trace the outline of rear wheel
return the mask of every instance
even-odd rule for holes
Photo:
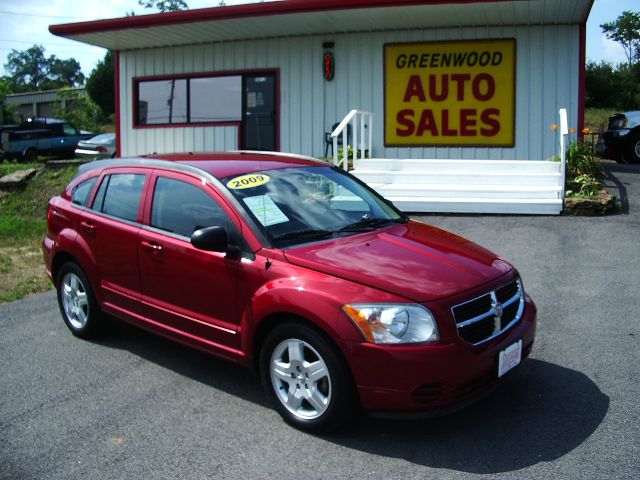
[[[628,162],[633,163],[640,163],[640,131],[630,132],[629,137],[624,153],[624,157]]]
[[[68,262],[61,267],[57,277],[57,295],[59,307],[66,325],[74,335],[83,338],[92,338],[98,336],[102,331],[103,325],[101,313],[90,284],[84,271],[74,262]]]
[[[301,429],[315,432],[332,430],[344,424],[352,418],[357,406],[357,396],[347,365],[335,346],[319,332],[305,325],[294,323],[286,323],[277,326],[267,336],[260,354],[261,377],[264,388],[282,417],[290,424]]]

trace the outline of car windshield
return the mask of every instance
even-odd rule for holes
[[[321,167],[296,167],[263,171],[220,179],[245,208],[254,222],[263,230],[273,245],[280,248],[328,238],[350,235],[360,232],[369,231],[396,223],[402,223],[406,221],[404,216],[382,198],[339,169]]]

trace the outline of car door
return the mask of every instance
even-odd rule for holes
[[[151,323],[187,340],[205,343],[221,350],[238,348],[237,285],[240,258],[221,253],[198,250],[190,244],[190,236],[197,229],[210,226],[223,226],[229,231],[238,231],[229,217],[230,211],[225,211],[212,188],[200,180],[187,175],[159,170],[154,174],[145,211],[145,225],[140,232],[139,243],[139,260],[143,302],[147,309],[146,315]]]
[[[138,273],[138,237],[142,212],[142,201],[147,175],[144,169],[125,168],[107,170],[100,178],[100,185],[95,195],[90,209],[84,210],[78,228],[80,239],[87,247],[95,263],[100,291],[103,296],[103,309],[121,314],[130,314],[139,315],[143,312],[140,303],[140,281]]]

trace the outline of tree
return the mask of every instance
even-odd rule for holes
[[[91,98],[101,109],[105,117],[115,112],[115,95],[114,72],[114,63],[112,51],[108,51],[105,55],[104,59],[99,62],[89,76],[86,83],[86,89],[88,94]]]
[[[25,51],[10,50],[5,68],[10,75],[13,86],[16,91],[38,90],[47,78],[48,65],[44,52],[44,48],[40,45],[34,45]]]
[[[0,124],[5,124],[13,122],[13,107],[4,103],[4,100],[8,94],[12,93],[10,78],[2,76],[4,77],[0,77]]]
[[[59,59],[52,55],[48,61],[48,77],[43,86],[48,89],[56,89],[71,86],[79,86],[84,84],[85,79],[84,75],[81,71],[81,67],[78,61],[72,58],[64,60]]]
[[[53,55],[46,57],[44,48],[40,45],[34,45],[28,49],[23,51],[12,50],[5,65],[5,69],[9,72],[9,76],[12,88],[15,92],[44,90],[78,86],[83,85],[84,79],[79,62],[73,58],[62,60]]]
[[[621,44],[627,57],[629,68],[635,63],[640,62],[640,12],[625,11],[613,22],[605,23],[600,25],[606,35],[606,37]]]
[[[183,0],[138,0],[139,5],[149,9],[156,9],[162,12],[169,12],[188,9],[187,3]]]
[[[81,91],[66,88],[58,90],[58,98],[61,99],[55,103],[54,110],[54,116],[68,121],[78,128],[101,134],[104,117],[99,106],[92,101],[90,97]]]

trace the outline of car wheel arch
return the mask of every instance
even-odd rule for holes
[[[339,345],[335,340],[335,333],[328,332],[326,328],[311,320],[307,316],[303,316],[290,312],[283,311],[272,313],[263,318],[257,325],[252,334],[246,338],[250,343],[247,351],[250,355],[250,367],[254,372],[258,372],[259,366],[260,352],[265,340],[270,332],[279,325],[287,323],[297,323],[308,327],[314,330],[325,338],[333,347],[342,360],[348,365],[346,358]]]

